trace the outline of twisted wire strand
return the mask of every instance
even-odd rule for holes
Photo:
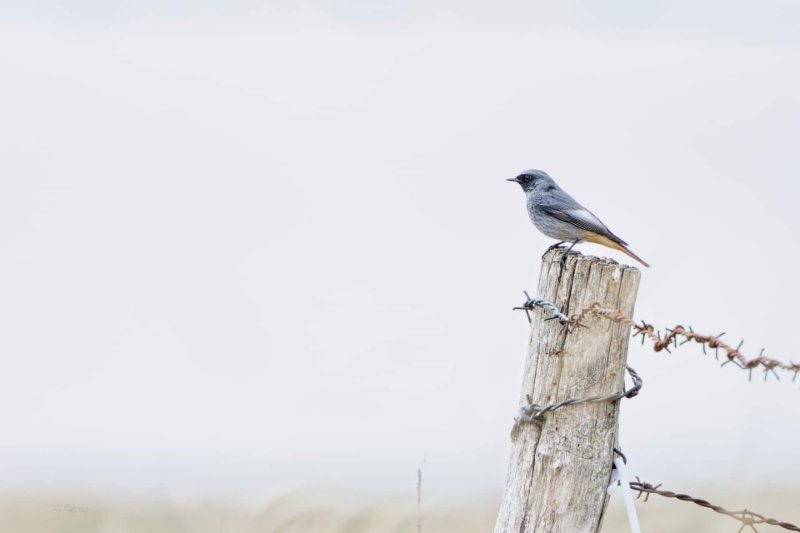
[[[626,390],[624,386],[622,391],[602,396],[594,396],[583,398],[573,398],[546,405],[541,405],[533,403],[530,395],[526,395],[529,404],[521,406],[512,429],[512,437],[516,435],[522,423],[534,423],[540,425],[544,422],[546,413],[551,412],[564,407],[588,403],[593,403],[614,402],[626,398],[632,398],[639,394],[642,387],[642,380],[638,373],[628,365],[627,370],[633,382],[633,388]]]
[[[513,310],[525,310],[529,323],[531,322],[530,310],[532,310],[536,306],[551,312],[552,316],[544,320],[558,320],[563,325],[569,324],[570,320],[568,316],[564,314],[558,306],[549,300],[537,298],[531,298],[527,291],[523,291],[527,300],[521,305],[523,306],[514,307]]]
[[[539,405],[532,403],[530,395],[527,394],[528,404],[520,408],[519,419],[525,422],[542,421],[545,413],[554,411],[565,406],[576,405],[584,403],[592,403],[613,402],[625,398],[632,398],[639,394],[642,386],[642,379],[634,369],[628,366],[627,370],[630,375],[634,385],[631,389],[618,392],[603,396],[597,396],[575,399],[568,399],[558,402],[546,405]]]
[[[793,524],[766,517],[756,512],[745,509],[738,511],[730,511],[718,505],[713,504],[705,500],[693,497],[688,495],[660,489],[661,484],[655,485],[642,481],[637,477],[637,481],[630,483],[630,488],[638,492],[637,499],[643,494],[647,494],[644,501],[647,502],[650,494],[656,494],[667,498],[671,498],[694,503],[699,506],[704,507],[737,520],[742,524],[739,532],[743,531],[745,527],[750,527],[753,531],[757,531],[754,526],[758,524],[766,524],[781,527],[788,530],[795,531],[800,531],[800,527]]]

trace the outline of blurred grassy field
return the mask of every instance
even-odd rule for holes
[[[417,511],[416,493],[373,495],[340,491],[306,490],[283,494],[261,504],[245,506],[217,501],[179,501],[169,498],[157,500],[115,501],[92,498],[58,497],[46,498],[5,495],[0,498],[0,531],[10,533],[321,533],[366,533],[379,532],[416,533],[421,518],[421,530],[427,533],[450,532],[467,533],[492,531],[500,495],[468,501],[423,501],[421,517]],[[740,526],[736,521],[693,504],[651,496],[649,503],[636,502],[644,532],[737,532]],[[693,494],[730,509],[748,508],[774,518],[800,524],[800,490],[752,494],[716,493],[709,492]],[[629,532],[620,495],[614,495],[603,528],[604,532]],[[758,532],[785,531],[776,527],[759,525]]]

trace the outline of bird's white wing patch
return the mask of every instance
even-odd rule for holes
[[[617,242],[625,244],[622,240],[615,236],[596,216],[586,209],[582,207],[567,209],[557,209],[551,206],[543,206],[542,208],[545,212],[562,221],[584,230],[606,236]]]
[[[564,212],[568,217],[572,219],[572,223],[579,227],[598,233],[603,233],[607,232],[607,229],[599,219],[589,211],[585,209],[572,209],[564,211]]]

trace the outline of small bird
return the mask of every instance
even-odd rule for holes
[[[567,242],[571,243],[567,250],[561,257],[561,264],[563,269],[567,255],[577,243],[584,241],[596,243],[621,251],[646,267],[651,266],[627,248],[627,244],[608,229],[597,217],[558,186],[553,179],[545,171],[532,169],[524,171],[516,177],[506,180],[518,183],[526,194],[528,214],[537,229],[547,236],[560,241],[548,248],[547,252]]]

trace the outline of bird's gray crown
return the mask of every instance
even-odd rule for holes
[[[526,191],[532,191],[537,185],[546,184],[554,184],[554,180],[544,171],[536,169],[522,171],[517,177],[508,180],[516,182]]]
[[[546,178],[553,179],[545,171],[536,169],[530,169],[524,171],[520,173],[520,176],[530,176],[536,178]]]

